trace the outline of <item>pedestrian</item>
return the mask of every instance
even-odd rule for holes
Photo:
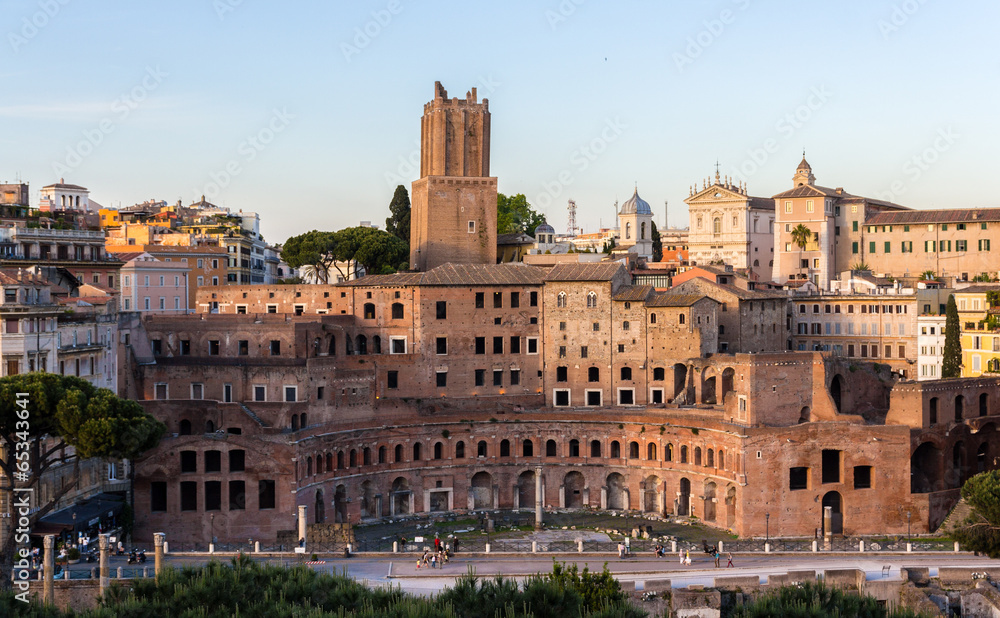
[[[623,543],[619,542],[617,546],[618,554],[620,559],[624,558],[624,547]]]
[[[685,550],[685,564],[686,566],[690,566],[692,564],[689,550]]]
[[[457,538],[455,538],[454,543],[454,551],[456,554],[459,550],[459,539]]]
[[[680,565],[684,565],[684,553],[683,549],[682,549],[678,551],[679,563]]]
[[[630,537],[626,537],[625,540],[625,555],[626,557],[630,556]]]
[[[431,568],[436,568],[438,563],[438,554],[436,553],[431,556]]]
[[[416,568],[419,570],[421,567],[421,562],[422,562],[421,558],[418,558],[416,562]]]
[[[439,552],[441,548],[441,543],[440,539],[436,534],[434,541],[435,552]]]
[[[728,552],[727,555],[728,561],[727,568],[732,567],[734,567],[733,561],[733,557],[731,552]]]
[[[716,549],[713,554],[714,558],[714,564],[715,568],[719,568],[720,566],[720,552]]]

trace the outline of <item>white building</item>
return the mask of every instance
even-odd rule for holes
[[[917,321],[918,334],[917,341],[917,349],[918,353],[917,360],[917,379],[921,381],[928,380],[940,379],[942,367],[945,341],[945,333],[946,315],[919,315]]]
[[[66,184],[61,177],[59,183],[46,186],[41,189],[39,209],[44,212],[68,211],[66,210],[90,212],[89,190],[84,187],[72,184]]]
[[[648,203],[639,197],[636,188],[633,196],[623,204],[618,214],[620,231],[619,247],[637,255],[651,262],[653,254],[652,231],[653,214]]]

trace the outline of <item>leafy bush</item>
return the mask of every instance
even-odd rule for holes
[[[898,609],[891,612],[882,606],[872,597],[848,593],[836,588],[828,587],[823,584],[808,582],[800,585],[785,586],[738,607],[732,615],[735,618],[761,618],[777,616],[793,618],[859,617],[874,618],[914,618],[918,615],[908,609]]]

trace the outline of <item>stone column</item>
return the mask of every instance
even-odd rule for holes
[[[162,571],[163,567],[163,563],[165,540],[165,533],[160,532],[158,533],[154,533],[154,568],[156,577],[158,578]]]
[[[110,574],[109,567],[109,554],[110,542],[108,534],[100,534],[98,538],[99,546],[99,581],[100,591],[102,595],[109,585]]]
[[[828,539],[832,534],[832,507],[828,506],[823,507],[823,517],[824,537]]]
[[[542,528],[543,522],[543,508],[542,485],[542,467],[535,467],[535,529],[537,530]]]
[[[54,553],[55,535],[45,535],[43,541],[44,545],[43,562],[44,581],[43,584],[43,604],[54,604]]]
[[[306,514],[307,508],[305,505],[298,505],[298,536],[301,543],[305,544],[307,533],[307,518]]]

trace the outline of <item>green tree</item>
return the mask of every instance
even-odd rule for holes
[[[879,605],[877,600],[867,595],[863,596],[836,588],[828,587],[821,583],[806,582],[800,585],[782,587],[736,607],[732,616],[739,618],[761,618],[778,616],[812,618],[863,616],[873,618],[907,618],[916,617],[914,611],[904,608],[891,611]]]
[[[926,270],[921,273],[921,279],[930,281],[936,279],[936,275],[935,271],[931,270]]]
[[[942,378],[954,378],[961,377],[962,361],[962,353],[960,339],[960,328],[959,317],[954,295],[950,295],[946,308],[945,342],[943,351]]]
[[[612,251],[617,247],[616,242],[614,236],[604,243],[603,247],[602,252],[610,255]]]
[[[404,185],[398,185],[389,206],[391,215],[386,220],[386,231],[408,244],[410,239],[410,225],[411,205],[407,190]]]
[[[43,474],[55,465],[72,464],[78,473],[79,460],[95,457],[111,459],[133,459],[155,446],[166,429],[163,424],[145,412],[137,402],[119,398],[107,389],[100,389],[77,377],[43,373],[29,373],[0,378],[0,451],[5,455],[0,461],[0,473],[7,481],[2,491],[7,492],[5,517],[15,522],[13,488],[35,488],[34,497],[39,498],[38,484]],[[3,540],[0,558],[0,588],[10,588],[11,570],[16,548],[16,527],[12,525]],[[50,512],[60,498],[77,487],[77,482],[68,483],[40,502],[36,502],[37,509],[29,517],[29,527]],[[66,446],[73,447],[75,455],[64,452]]]
[[[654,221],[651,224],[651,232],[653,255],[653,262],[661,262],[663,255],[661,236]]]
[[[802,257],[802,253],[807,245],[813,239],[813,234],[809,228],[801,223],[791,230],[791,238],[793,243],[799,247],[800,251],[800,267],[801,269]]]
[[[854,263],[851,267],[851,271],[870,271],[870,266],[865,261],[859,261]]]
[[[523,194],[508,196],[498,192],[497,199],[497,234],[516,233],[522,233],[533,236],[535,228],[546,222],[545,216],[533,210]]]
[[[281,257],[291,268],[303,268],[314,273],[318,282],[327,284],[329,268],[336,262],[335,253],[338,244],[334,232],[312,231],[289,238],[282,247]]]
[[[964,549],[986,554],[993,559],[1000,557],[1000,469],[974,475],[962,486],[961,494],[972,510],[969,516],[957,525],[951,533]]]

